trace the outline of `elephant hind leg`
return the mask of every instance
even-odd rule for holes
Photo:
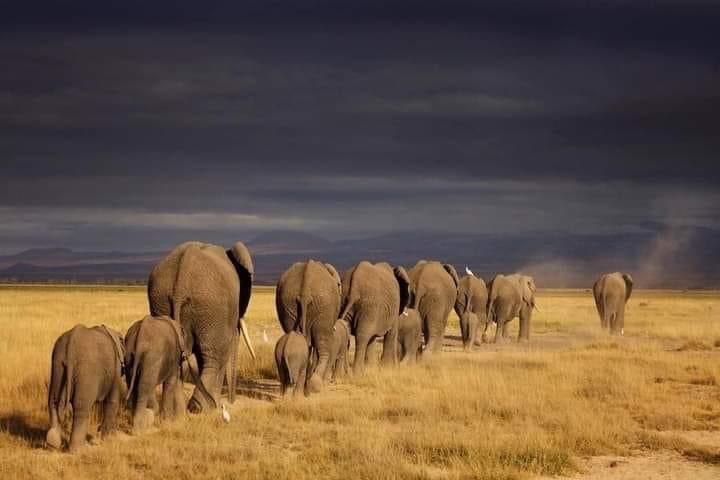
[[[370,340],[370,336],[356,336],[356,344],[355,355],[353,363],[353,372],[355,375],[364,373],[367,358],[368,347]]]

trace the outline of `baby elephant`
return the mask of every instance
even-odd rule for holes
[[[182,389],[181,366],[185,349],[185,341],[180,325],[169,317],[155,317],[147,316],[132,325],[126,334],[125,347],[126,378],[129,386],[127,397],[133,411],[133,430],[137,431],[152,426],[158,407],[155,390],[158,385],[162,385],[161,405],[160,411],[164,418],[176,418],[185,411],[185,402]]]
[[[50,421],[50,428],[46,436],[47,445],[54,448],[60,448],[62,444],[62,430],[61,423],[69,407],[72,406],[73,420],[69,444],[69,449],[72,453],[85,445],[89,420],[92,408],[96,402],[101,403],[103,411],[100,432],[103,436],[115,430],[117,417],[120,405],[123,387],[122,377],[124,353],[123,340],[120,333],[104,326],[88,327],[77,325],[59,337],[54,346],[52,355],[51,374],[48,396],[48,406]]]
[[[338,375],[342,376],[347,374],[349,369],[349,357],[348,353],[350,344],[350,325],[343,319],[338,319],[334,325],[333,336],[328,364],[324,376],[324,383],[333,383]]]
[[[281,383],[283,396],[286,396],[292,392],[293,396],[303,391],[307,373],[309,358],[309,347],[306,337],[297,332],[293,331],[282,336],[278,341],[275,348],[275,356],[277,368]]]
[[[414,364],[420,351],[422,342],[422,321],[418,311],[415,309],[408,308],[399,316],[398,327],[398,355],[400,360],[400,364]]]

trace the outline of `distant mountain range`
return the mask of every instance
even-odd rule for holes
[[[684,228],[612,235],[570,235],[566,234],[496,235],[445,234],[414,232],[395,233],[367,238],[336,241],[330,241],[317,235],[292,231],[264,233],[246,243],[253,254],[257,284],[273,285],[289,264],[309,258],[321,259],[332,263],[341,271],[362,260],[385,261],[410,267],[420,258],[440,260],[454,264],[460,274],[467,264],[478,276],[489,278],[496,273],[521,270],[534,275],[539,286],[550,287],[590,287],[600,272],[619,270],[632,272],[638,288],[720,288],[720,231],[710,229]],[[13,255],[0,256],[0,279],[10,281],[141,282],[145,281],[151,269],[167,252],[82,252],[64,248],[29,249]]]

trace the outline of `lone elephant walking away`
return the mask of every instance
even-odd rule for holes
[[[234,402],[236,386],[236,363],[239,333],[242,335],[253,358],[255,354],[243,319],[250,300],[254,271],[250,252],[240,241],[228,250],[216,245],[197,242],[186,242],[177,247],[154,267],[148,280],[148,294],[151,316],[169,316],[183,327],[185,345],[196,357],[200,373],[198,383],[188,404],[188,408],[194,413],[218,406],[224,371],[227,376],[230,402]]]
[[[306,338],[313,350],[312,355],[318,361],[313,363],[307,382],[309,392],[318,392],[322,389],[324,374],[329,365],[333,333],[333,326],[338,317],[341,297],[341,283],[340,276],[332,265],[309,259],[307,262],[297,262],[285,271],[278,282],[276,292],[276,307],[279,320],[283,329],[287,334],[294,331],[302,334]]]
[[[596,305],[600,318],[601,324],[601,328],[608,329],[611,335],[624,335],[624,322],[625,306],[631,295],[633,287],[633,278],[628,274],[615,272],[605,274],[600,277],[593,286],[593,292]]]
[[[77,325],[59,337],[54,346],[52,354],[51,373],[48,396],[48,408],[50,420],[50,427],[46,436],[46,443],[51,447],[59,449],[62,445],[62,421],[71,406],[73,415],[72,428],[69,443],[69,450],[74,453],[85,444],[92,407],[99,402],[102,406],[102,421],[99,432],[104,436],[115,430],[117,417],[122,398],[124,387],[122,375],[124,356],[123,338],[120,333],[104,326],[88,327]]]

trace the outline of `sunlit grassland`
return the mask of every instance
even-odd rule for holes
[[[47,420],[46,399],[51,348],[58,335],[77,323],[106,324],[122,331],[148,311],[144,287],[0,287],[0,472],[4,479],[25,478],[258,478],[521,478],[535,474],[564,474],[574,472],[578,455],[629,454],[644,449],[673,449],[699,461],[720,463],[720,452],[693,444],[675,435],[678,430],[720,430],[720,298],[716,292],[634,291],[626,316],[625,338],[609,337],[601,332],[591,293],[583,290],[549,290],[539,292],[530,344],[485,345],[470,353],[460,352],[456,317],[451,313],[445,348],[446,352],[413,368],[372,370],[363,377],[346,379],[311,398],[287,403],[242,397],[231,407],[232,423],[224,425],[216,412],[160,425],[156,431],[129,437],[125,421],[119,434],[76,455],[47,451],[42,447]],[[241,375],[250,383],[267,385],[274,376],[272,350],[278,334],[273,288],[256,288],[246,319],[260,359],[253,364],[241,345]],[[263,329],[272,341],[262,342]]]

